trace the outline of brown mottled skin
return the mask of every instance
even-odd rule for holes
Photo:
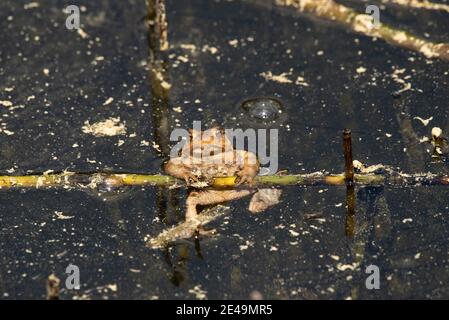
[[[259,170],[259,163],[255,154],[244,150],[239,150],[233,149],[232,143],[220,128],[213,128],[205,131],[200,131],[190,130],[190,138],[186,143],[180,156],[170,160],[165,165],[165,171],[172,176],[179,178],[184,179],[189,186],[191,182],[208,181],[215,177],[230,176],[238,176],[238,184],[246,183],[251,185],[254,178],[257,174]],[[187,202],[186,221],[196,221],[197,205],[211,205],[241,198],[256,192],[253,190],[203,190],[199,191],[192,191],[187,198]]]

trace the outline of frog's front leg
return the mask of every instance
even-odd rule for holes
[[[201,191],[192,191],[189,195],[187,200],[186,222],[195,222],[198,227],[200,232],[202,232],[201,227],[201,222],[197,218],[198,215],[197,208],[198,205],[210,205],[217,204],[233,200],[239,199],[255,192],[252,190],[205,190]]]
[[[254,153],[243,150],[235,150],[237,162],[239,165],[239,171],[235,174],[238,176],[237,180],[237,184],[242,184],[246,183],[248,184],[252,184],[254,179],[257,175],[259,170],[260,165],[256,155]]]
[[[179,178],[184,179],[188,186],[191,182],[192,181],[197,183],[198,179],[192,172],[191,168],[187,165],[183,164],[183,158],[178,158],[172,159],[167,162],[164,166],[165,171],[170,175]]]

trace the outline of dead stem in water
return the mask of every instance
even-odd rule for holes
[[[377,26],[373,23],[373,19],[370,15],[357,12],[353,9],[337,3],[333,0],[274,0],[276,5],[283,6],[290,6],[295,8],[301,12],[312,14],[318,17],[338,22],[344,25],[355,32],[363,34],[370,37],[382,39],[393,45],[414,51],[419,52],[428,58],[439,58],[449,62],[449,44],[443,43],[435,43],[421,38],[403,30],[395,28],[386,24],[381,23]]]

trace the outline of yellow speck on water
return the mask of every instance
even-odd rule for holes
[[[342,271],[351,270],[355,270],[358,266],[358,264],[357,263],[347,264],[338,263],[336,267],[337,267],[338,270]]]
[[[117,284],[110,284],[106,286],[108,289],[114,292],[117,292],[118,289]]]
[[[191,51],[192,53],[196,51],[196,46],[193,44],[181,44],[180,46],[182,49]]]
[[[237,47],[238,43],[238,41],[239,40],[236,39],[228,41],[229,45],[231,45],[233,47]]]
[[[201,285],[196,285],[196,286],[189,290],[188,292],[195,295],[196,299],[201,300],[203,300],[207,298],[206,293],[207,295],[207,291],[203,290],[201,287]]]
[[[185,63],[189,61],[188,57],[186,56],[178,56],[177,59],[182,62]]]
[[[64,214],[63,212],[59,211],[55,211],[56,219],[65,220],[74,218],[74,216],[69,216]]]
[[[213,55],[215,55],[218,51],[219,50],[215,47],[212,47],[208,45],[204,45],[202,49],[202,52],[209,52]]]
[[[88,37],[88,35],[85,31],[80,28],[76,30],[78,31],[77,32],[80,37],[84,39]]]
[[[356,70],[357,73],[360,74],[364,73],[368,70],[366,68],[361,66],[362,67],[358,67]]]
[[[49,76],[50,72],[51,71],[47,68],[45,68],[43,69],[43,73],[45,76]]]
[[[10,101],[6,100],[1,101],[0,99],[0,105],[3,105],[5,107],[10,107],[14,104]]]
[[[424,126],[426,126],[431,122],[429,121],[433,120],[433,116],[430,117],[426,119],[424,119],[418,116],[415,116],[413,119],[419,120]]]
[[[293,230],[289,230],[289,232],[291,236],[296,237],[300,235],[299,233]]]
[[[32,2],[28,3],[24,5],[24,9],[26,10],[39,7],[41,5],[37,2]]]
[[[14,132],[11,131],[6,129],[1,129],[0,127],[0,132],[2,132],[9,136],[12,135],[14,135]]]
[[[163,152],[162,151],[159,145],[153,141],[152,142],[152,147],[159,152]]]
[[[110,97],[103,103],[103,107],[104,106],[108,105],[114,101],[114,98]]]
[[[308,87],[309,85],[305,80],[303,77],[299,76],[298,76],[295,82],[296,86],[297,85]]]

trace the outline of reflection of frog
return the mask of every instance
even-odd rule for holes
[[[237,184],[247,183],[251,185],[259,169],[259,163],[255,154],[244,150],[239,150],[233,149],[232,143],[222,130],[215,128],[203,131],[190,130],[190,137],[186,142],[179,157],[169,160],[165,166],[165,171],[171,175],[185,180],[187,184],[192,186],[191,182],[198,183],[204,181],[209,181],[216,177],[231,176],[237,176]],[[190,192],[187,199],[186,221],[191,222],[197,222],[197,226],[200,227],[200,222],[196,219],[198,205],[211,205],[241,198],[257,191],[253,189],[233,190],[208,190],[198,190]],[[273,203],[266,203],[266,197],[256,194],[250,205],[250,212],[261,212]]]

